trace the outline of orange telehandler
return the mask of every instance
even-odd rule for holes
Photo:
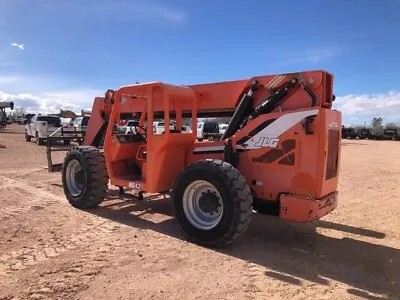
[[[191,241],[208,246],[221,246],[231,243],[247,229],[254,210],[262,212],[263,204],[275,207],[272,211],[282,219],[300,222],[307,222],[321,218],[336,208],[339,163],[340,159],[341,112],[331,109],[335,97],[333,93],[333,76],[327,72],[317,70],[302,72],[263,76],[242,80],[184,86],[179,86],[156,82],[124,86],[116,90],[108,90],[104,96],[95,99],[83,146],[76,146],[69,151],[63,162],[62,178],[65,195],[72,206],[83,209],[96,208],[105,198],[109,182],[117,187],[134,189],[141,199],[145,193],[170,193],[176,218]],[[198,118],[230,117],[229,125],[220,140],[200,142],[196,140]],[[129,133],[117,131],[118,124],[125,119],[135,120]],[[153,123],[161,118],[165,124],[175,124],[158,133],[153,130]],[[181,131],[182,124],[191,123],[192,131]]]

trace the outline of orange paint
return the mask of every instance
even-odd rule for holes
[[[186,86],[177,86],[157,82],[125,86],[115,91],[112,102],[96,99],[84,144],[91,145],[103,122],[105,114],[109,120],[104,142],[104,152],[111,184],[139,189],[145,192],[165,192],[171,189],[176,177],[187,165],[200,159],[213,158],[223,159],[223,148],[226,141],[196,142],[197,114],[204,112],[233,112],[240,99],[255,79],[263,86],[253,94],[253,108],[265,97],[271,94],[270,88],[278,88],[293,78],[296,74],[284,74],[285,76],[272,75],[256,77],[244,80]],[[321,217],[336,207],[340,148],[341,113],[332,109],[333,76],[324,71],[301,72],[303,80],[316,97],[316,104],[311,108],[311,99],[309,94],[299,86],[289,92],[282,104],[272,112],[251,120],[231,138],[233,148],[237,151],[239,159],[237,167],[246,179],[256,198],[281,202],[281,218],[302,222],[309,221]],[[138,131],[146,137],[141,140],[127,143],[120,142],[121,136],[113,131],[113,124],[118,124],[123,113],[140,113],[140,127]],[[176,128],[181,128],[184,114],[190,114],[192,125],[192,133],[176,133],[165,126],[165,134],[154,134],[153,129],[154,113],[162,113],[165,124],[169,124],[171,117],[176,123]],[[308,127],[313,133],[307,134],[303,116],[311,115],[312,120]],[[252,137],[247,138],[259,125],[268,129],[263,129]],[[246,150],[243,140],[259,148]],[[334,202],[328,207],[322,205],[329,197]],[[278,137],[270,137],[269,129],[279,133]],[[292,121],[300,118],[298,122]]]

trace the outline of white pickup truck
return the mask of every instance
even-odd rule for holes
[[[47,138],[51,135],[58,138],[63,140],[65,145],[70,144],[71,139],[67,137],[63,137],[61,132],[59,129],[61,126],[61,121],[60,117],[56,116],[48,115],[34,115],[30,120],[25,127],[25,141],[30,142],[33,136],[36,140],[37,145],[43,145]]]
[[[203,122],[198,122],[197,129],[197,139],[198,141],[209,140],[219,140],[223,134],[220,132],[220,128],[218,122],[214,121],[205,121]]]

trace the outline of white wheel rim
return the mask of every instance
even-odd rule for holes
[[[217,226],[221,219],[223,214],[223,203],[221,195],[216,187],[212,184],[203,180],[197,180],[188,185],[185,190],[183,196],[183,207],[184,213],[189,222],[195,227],[201,230],[209,230]]]
[[[72,196],[76,197],[80,195],[83,191],[85,186],[84,182],[84,178],[82,178],[83,173],[84,171],[81,166],[80,162],[78,160],[74,159],[69,162],[67,166],[66,173],[66,184],[69,191]]]

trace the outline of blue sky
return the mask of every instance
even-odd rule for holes
[[[43,0],[39,1],[19,0],[0,0],[0,99],[14,99],[17,104],[32,110],[55,110],[61,107],[77,109],[90,107],[94,96],[103,94],[106,89],[132,83],[159,80],[175,84],[187,84],[238,79],[267,74],[317,69],[325,69],[335,75],[335,93],[338,97],[336,107],[342,110],[345,123],[369,122],[370,118],[377,114],[383,116],[386,121],[400,122],[400,41],[399,37],[400,21],[400,1],[322,1],[222,1],[86,0]],[[23,49],[11,45],[12,43],[23,44]]]

